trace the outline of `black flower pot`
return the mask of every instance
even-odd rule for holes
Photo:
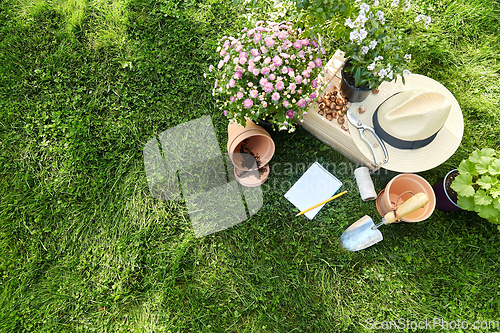
[[[351,78],[353,82],[354,80],[350,73],[345,72],[345,68],[350,65],[350,60],[346,60],[343,65],[341,71],[342,80],[340,89],[342,93],[347,99],[350,102],[360,102],[367,98],[370,94],[372,90],[368,88],[359,88],[352,85],[348,82]]]
[[[273,137],[275,137],[275,136],[278,131],[278,126],[265,120],[258,120],[257,125],[262,127],[265,130]]]

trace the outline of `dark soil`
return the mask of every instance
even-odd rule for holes
[[[369,85],[365,83],[365,84],[359,87],[356,87],[355,84],[355,79],[353,75],[350,72],[346,71],[352,67],[353,66],[346,66],[344,71],[344,78],[345,80],[350,86],[355,87],[362,90],[367,90],[369,89]]]
[[[255,172],[249,171],[247,171],[237,170],[237,176],[242,179],[247,178],[251,176],[256,176]],[[266,165],[258,169],[259,176],[262,180],[262,176],[266,173],[267,169],[270,166]]]
[[[244,139],[246,140],[243,140],[240,146],[240,153],[243,154],[248,154],[246,155],[241,155],[243,160],[242,162],[242,166],[246,168],[250,169],[254,167],[254,158],[258,168],[260,168],[262,163],[258,154],[253,153],[248,146],[248,143],[249,139]],[[252,156],[253,158],[249,157]],[[246,156],[249,155],[251,156]]]
[[[448,195],[452,200],[455,203],[457,203],[458,197],[457,193],[451,188],[451,185],[454,180],[458,175],[458,171],[453,171],[447,178],[445,184],[445,189]]]
[[[260,125],[265,130],[273,137],[275,137],[275,135],[279,130],[278,131],[278,126],[273,123],[271,123],[271,120],[266,118],[267,119],[260,120],[256,123],[259,127]]]

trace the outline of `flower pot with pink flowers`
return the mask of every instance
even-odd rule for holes
[[[260,119],[275,125],[279,130],[294,131],[296,123],[301,121],[307,109],[307,105],[316,99],[322,86],[317,78],[323,65],[322,57],[325,52],[315,39],[302,38],[298,31],[292,29],[293,23],[278,23],[258,21],[254,27],[243,29],[239,35],[222,38],[217,49],[219,59],[218,64],[209,68],[210,73],[215,79],[213,94],[217,96],[217,100],[223,113],[231,122],[244,125],[248,119],[257,123]]]

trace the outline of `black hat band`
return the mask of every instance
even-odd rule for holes
[[[388,144],[396,148],[401,149],[412,150],[421,148],[426,146],[432,142],[435,138],[440,130],[440,129],[432,135],[424,139],[411,141],[402,140],[391,135],[384,130],[380,125],[378,118],[378,111],[380,107],[383,103],[395,95],[393,95],[378,106],[372,117],[373,125],[375,131],[379,138]]]

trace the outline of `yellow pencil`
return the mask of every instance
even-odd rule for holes
[[[325,200],[303,211],[297,214],[296,216],[299,216],[307,212],[324,204],[341,196],[348,192],[346,191],[344,191],[340,193],[331,197],[331,198]]]

